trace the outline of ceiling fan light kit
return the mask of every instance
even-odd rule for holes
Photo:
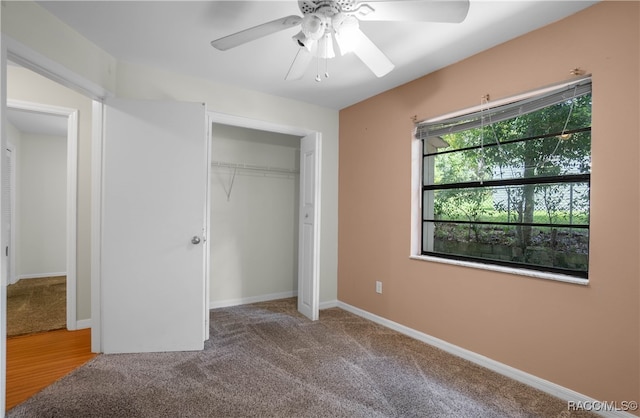
[[[320,39],[324,35],[325,31],[329,31],[329,23],[319,15],[315,14],[308,14],[303,17],[301,24],[301,29],[305,36],[311,40],[316,41]]]
[[[286,76],[285,80],[297,80],[303,77],[313,58],[328,60],[335,57],[334,40],[342,56],[352,51],[377,77],[382,77],[394,69],[394,65],[389,59],[361,29],[359,24],[360,20],[375,21],[412,21],[460,23],[465,19],[469,8],[469,0],[365,0],[299,0],[298,4],[303,17],[292,15],[258,25],[212,41],[211,45],[216,49],[224,51],[252,41],[300,25],[300,31],[291,38],[299,48]],[[315,81],[321,81],[318,74]]]

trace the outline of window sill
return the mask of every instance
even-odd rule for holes
[[[558,281],[568,283],[581,285],[585,286],[589,284],[589,280],[582,279],[566,275],[538,271],[534,270],[522,269],[479,263],[428,256],[418,255],[411,255],[409,259],[434,262],[453,265],[492,271],[530,277],[548,280]]]

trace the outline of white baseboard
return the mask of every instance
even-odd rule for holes
[[[338,301],[336,300],[331,300],[333,301],[320,302],[319,306],[319,310],[321,310],[333,308],[338,307]]]
[[[232,299],[217,301],[210,301],[210,309],[228,307],[254,303],[274,300],[293,297],[297,297],[297,291],[276,293],[244,298]],[[331,300],[333,301],[320,302],[319,309],[320,310],[338,307],[338,300]]]
[[[84,319],[82,320],[77,320],[76,323],[76,330],[83,329],[91,328],[92,327],[92,323],[91,319]]]
[[[376,315],[340,301],[337,301],[337,307],[394,330],[403,334],[441,349],[449,353],[467,360],[544,392],[568,402],[573,402],[573,405],[589,409],[593,412],[605,417],[618,418],[639,418],[625,411],[602,411],[608,408],[614,402],[601,402],[572,390],[494,360],[437,338]]]
[[[231,299],[215,301],[211,301],[209,304],[209,309],[222,308],[227,308],[231,306],[245,305],[249,303],[265,302],[270,300],[274,300],[288,298],[292,298],[298,296],[297,290],[292,292],[272,293],[267,295],[255,296],[247,298]],[[336,308],[338,307],[338,300],[331,300],[327,302],[320,302],[318,309],[323,310],[323,309]]]
[[[16,282],[23,279],[45,278],[50,277],[66,276],[68,274],[65,272],[56,272],[52,273],[44,273],[30,274],[22,275],[18,276]]]
[[[247,304],[267,301],[280,299],[293,297],[297,296],[297,291],[291,291],[289,292],[284,292],[261,295],[250,297],[231,299],[216,301],[210,301],[209,309],[213,309],[227,307],[242,305]]]

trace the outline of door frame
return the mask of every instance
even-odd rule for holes
[[[6,260],[0,256],[0,363],[0,417],[5,417],[6,401],[6,294],[7,280],[5,268]],[[7,86],[6,82],[7,64],[7,48],[4,37],[3,35],[0,44],[0,149],[6,149],[7,143],[6,130],[5,123],[7,110],[6,101],[6,92]],[[5,221],[4,214],[4,208],[7,204],[0,193],[0,225],[4,225]],[[8,238],[4,232],[4,227],[0,227],[0,248],[5,247],[9,243]],[[4,170],[3,159],[0,157],[0,179],[5,180],[2,174]]]
[[[71,331],[78,329],[76,313],[77,265],[77,188],[78,181],[77,166],[78,132],[78,110],[69,108],[17,100],[7,99],[7,108],[23,111],[40,113],[50,115],[67,117],[67,128],[66,183],[66,305],[66,315],[67,329]],[[14,250],[10,252],[14,257],[16,253],[14,237],[12,233],[12,237],[7,237],[10,241],[9,248]]]
[[[17,276],[15,275],[16,265],[16,251],[14,251],[16,239],[16,165],[17,155],[15,145],[7,140],[6,146],[4,149],[11,152],[10,162],[11,161],[9,172],[10,180],[8,183],[9,187],[9,193],[10,207],[8,211],[11,217],[10,226],[10,233],[7,239],[9,243],[9,254],[4,253],[8,258],[8,265],[6,269],[7,275],[7,285],[13,284],[17,282]]]
[[[55,61],[7,35],[2,32],[0,46],[0,146],[4,149],[7,145],[5,125],[7,106],[7,86],[6,82],[7,64],[8,59],[43,76],[80,93],[91,99],[96,100],[113,95],[109,91],[92,81],[82,77]],[[6,292],[7,278],[4,269],[6,261],[4,257],[0,257],[0,417],[4,417],[6,406]],[[0,248],[5,246],[10,242],[0,227]],[[0,224],[4,222],[4,211],[0,210]],[[6,205],[5,199],[0,199],[0,206]],[[2,159],[0,159],[0,173],[2,173]],[[95,256],[92,251],[92,264]],[[92,307],[92,319],[95,312]]]
[[[211,111],[209,113],[209,130],[212,123],[252,129],[282,134],[298,136],[301,138],[314,134],[317,136],[316,164],[319,170],[322,159],[322,132],[300,127],[275,123],[262,120],[243,117]],[[311,316],[318,319],[319,303],[319,287],[320,245],[321,239],[320,235],[321,207],[321,175],[316,175],[314,184],[316,201],[315,206],[316,221],[315,230],[315,248],[311,262],[313,267],[310,287],[312,290],[312,296],[314,311]],[[303,243],[299,241],[297,251],[300,252],[300,247]],[[298,296],[299,298],[300,287],[298,285]]]

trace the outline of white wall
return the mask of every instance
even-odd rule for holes
[[[6,127],[7,141],[9,144],[13,144],[16,148],[20,146],[22,134],[13,124],[7,121],[6,123]]]
[[[16,213],[17,229],[16,243],[17,249],[17,265],[16,273],[19,278],[44,277],[66,272],[66,198],[67,138],[24,133],[21,136],[21,148],[16,163],[17,178],[19,178],[18,204],[20,211]]]
[[[211,186],[211,236],[209,241],[211,254],[210,299],[212,307],[216,307],[296,295],[297,291],[297,265],[299,176],[295,175],[284,175],[261,171],[236,169],[234,178],[234,169],[213,164]],[[223,125],[213,124],[212,157],[213,162],[236,163],[299,170],[299,138],[285,135]]]
[[[1,30],[14,40],[30,47],[37,53],[54,62],[59,72],[80,74],[90,83],[112,92],[115,88],[117,62],[113,57],[88,40],[33,1],[2,1],[2,13]]]

